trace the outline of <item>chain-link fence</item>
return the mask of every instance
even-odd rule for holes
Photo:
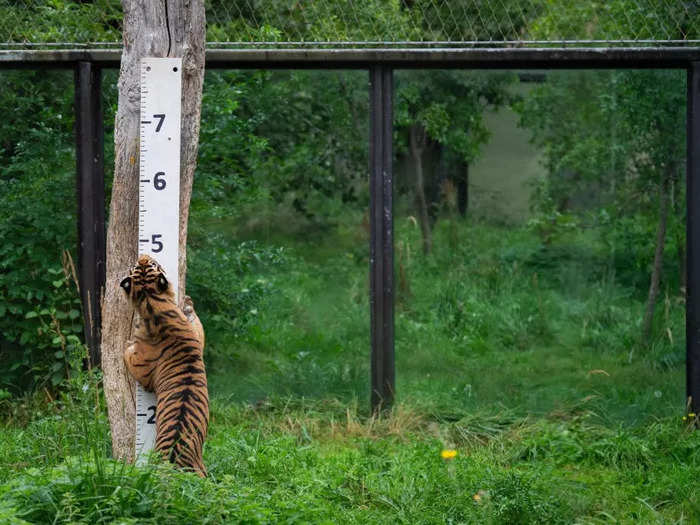
[[[347,0],[207,0],[207,39],[209,47],[415,47],[422,46],[449,47],[482,46],[488,47],[590,45],[700,45],[700,2],[695,0]],[[6,48],[99,47],[119,46],[121,38],[121,8],[119,0],[0,0],[0,45]]]

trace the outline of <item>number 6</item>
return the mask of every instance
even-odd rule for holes
[[[157,172],[154,177],[154,186],[156,190],[163,190],[166,186],[166,180],[164,179],[165,173],[163,172]]]

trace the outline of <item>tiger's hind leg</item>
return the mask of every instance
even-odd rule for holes
[[[160,451],[164,459],[174,464],[178,467],[184,470],[196,473],[200,477],[207,478],[207,471],[202,459],[202,443],[189,441],[195,436],[191,435],[189,436],[180,436],[177,441],[168,443],[167,438],[161,441],[157,439],[156,444],[156,449]]]

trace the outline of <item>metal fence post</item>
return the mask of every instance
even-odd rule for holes
[[[392,173],[393,91],[393,69],[384,65],[372,65],[370,69],[370,250],[370,305],[371,327],[371,407],[373,412],[390,407],[393,403],[395,390],[394,344],[394,275],[393,252],[393,184]]]
[[[687,169],[686,177],[687,187],[687,214],[686,237],[687,248],[686,333],[686,376],[688,411],[700,413],[700,303],[699,299],[700,293],[700,62],[691,62],[688,69],[687,88]]]
[[[78,224],[78,273],[81,299],[83,307],[85,341],[88,346],[91,366],[100,366],[101,302],[105,279],[106,246],[105,241],[105,211],[103,121],[101,97],[101,70],[90,62],[82,61],[77,63],[75,74],[76,152],[77,174]]]

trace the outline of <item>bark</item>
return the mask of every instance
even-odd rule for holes
[[[677,254],[679,270],[679,284],[681,293],[685,294],[685,290],[687,289],[687,278],[686,257],[686,253],[684,245],[684,239],[679,238],[677,242]]]
[[[102,309],[102,363],[105,392],[112,436],[112,450],[115,458],[133,461],[135,423],[134,400],[135,384],[125,370],[122,355],[132,330],[132,312],[118,284],[137,259],[140,91],[139,64],[142,57],[183,57],[180,193],[179,280],[178,296],[181,306],[185,298],[186,248],[188,214],[198,143],[204,65],[205,19],[203,0],[169,0],[154,2],[147,0],[122,0],[124,19],[123,50],[118,87],[119,91],[118,107],[115,123],[115,172],[111,198],[107,239],[106,283]]]
[[[462,176],[457,179],[457,195],[458,211],[462,217],[466,217],[468,209],[468,200],[469,170],[469,163],[465,162],[463,164],[463,171]]]
[[[664,174],[659,192],[659,223],[657,232],[656,245],[653,266],[646,309],[642,327],[642,341],[645,343],[649,341],[655,306],[659,290],[659,286],[666,234],[669,203],[669,194],[670,182],[673,168],[669,168],[669,173]]]
[[[681,293],[685,293],[687,283],[686,266],[686,261],[685,240],[684,231],[676,229],[676,237],[677,253],[679,272],[679,284]],[[671,208],[673,215],[679,216],[683,217],[683,203],[681,203],[679,182],[677,172],[671,182]]]
[[[426,195],[425,194],[422,156],[426,145],[426,130],[419,124],[415,124],[410,127],[409,136],[410,148],[415,170],[415,185],[414,190],[418,215],[420,224],[423,242],[423,252],[428,255],[432,249],[432,240]]]

